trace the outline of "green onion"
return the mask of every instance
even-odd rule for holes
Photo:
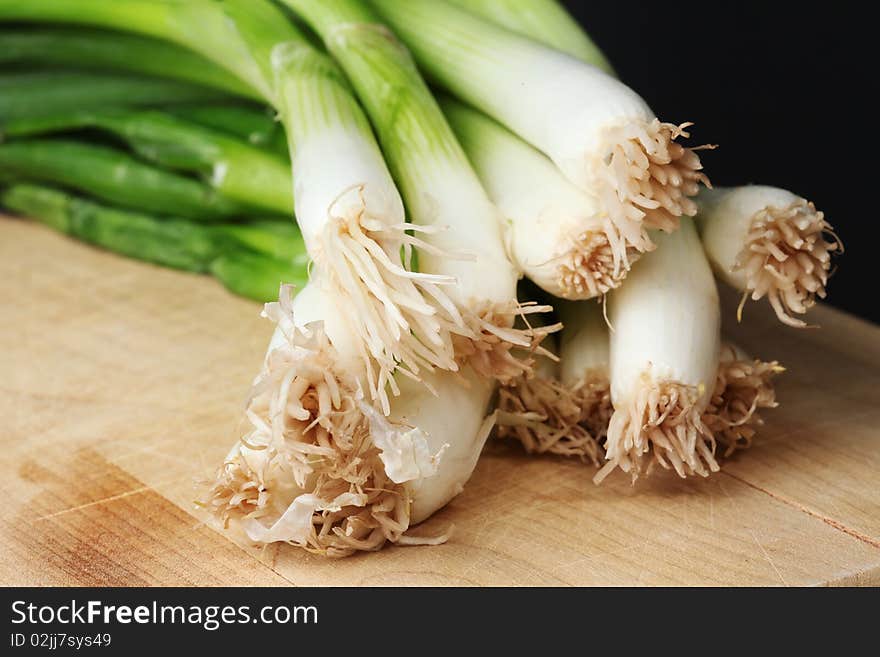
[[[261,391],[248,407],[254,429],[234,447],[220,473],[210,503],[220,515],[240,520],[250,539],[258,542],[283,541],[304,545],[329,556],[345,556],[357,550],[375,550],[387,542],[409,544],[444,542],[445,537],[422,539],[405,534],[411,525],[422,521],[458,494],[474,467],[494,423],[495,413],[485,416],[495,386],[468,367],[457,374],[439,371],[425,372],[421,380],[403,378],[388,417],[361,400],[363,394],[352,377],[337,376],[331,388],[328,384],[327,365],[347,358],[332,346],[339,343],[340,299],[313,281],[292,300],[269,305],[264,313],[278,325],[256,388]],[[314,425],[296,438],[303,444],[332,442],[335,450],[317,462],[306,449],[291,456],[285,448],[283,425],[276,419],[285,407],[293,422],[309,414],[297,408],[300,396],[292,403],[285,387],[265,385],[272,375],[294,380],[297,392],[306,385],[322,403]],[[246,501],[235,493],[261,480],[268,495]],[[348,464],[344,479],[335,473],[342,464]],[[336,508],[345,509],[342,514],[327,511]]]
[[[601,51],[585,32],[580,25],[557,0],[445,0],[477,15],[481,16],[501,26],[569,54],[595,66],[609,74],[614,75],[613,68]]]
[[[406,535],[410,525],[426,517],[460,490],[446,477],[446,486],[435,482],[445,469],[472,471],[480,449],[461,452],[446,443],[465,435],[482,447],[495,416],[483,417],[493,389],[466,367],[460,378],[445,372],[425,372],[423,383],[405,377],[389,418],[364,402],[358,382],[338,366],[347,356],[336,349],[339,331],[346,332],[339,297],[312,280],[293,300],[283,290],[279,303],[267,304],[264,314],[278,325],[247,411],[253,429],[230,450],[203,505],[225,522],[235,521],[252,541],[262,543],[281,541],[296,544],[330,557],[343,557],[358,551],[375,551],[388,542],[406,544],[435,544],[445,541],[445,536],[419,538]]]
[[[27,29],[17,28],[12,31],[6,30],[0,31],[0,64],[15,64],[21,67],[39,65],[68,68],[105,69],[171,78],[217,89],[236,95],[257,98],[256,92],[226,71],[191,51],[154,39],[110,31],[60,28],[47,28]]]
[[[578,427],[602,443],[606,439],[613,410],[611,399],[609,372],[610,357],[608,328],[599,304],[579,302],[560,304],[558,310],[565,324],[561,337],[561,381],[563,385],[560,399],[573,398],[579,411]],[[762,421],[759,410],[777,407],[773,378],[785,369],[776,362],[765,362],[750,358],[739,348],[727,343],[722,346],[715,382],[701,417],[704,433],[708,440],[717,442],[726,449],[721,457],[729,457],[735,450],[749,447]],[[554,426],[552,416],[532,431],[538,435],[547,434]],[[592,459],[593,452],[580,453],[574,449],[570,454]]]
[[[567,299],[585,299],[602,295],[621,284],[631,261],[638,255],[629,252],[611,222],[599,215],[597,200],[568,181],[547,157],[483,114],[451,99],[445,97],[440,104],[481,179],[488,194],[508,222],[508,243],[513,260],[529,278],[550,294]]]
[[[24,73],[0,73],[0,131],[6,122],[18,119],[60,114],[68,111],[105,108],[109,106],[153,106],[214,100],[225,97],[223,93],[212,89],[171,80],[124,74],[66,71],[41,71]]]
[[[549,156],[573,183],[598,197],[602,214],[606,214],[632,247],[643,252],[653,247],[646,229],[676,230],[679,216],[696,214],[696,206],[691,198],[705,180],[697,154],[675,142],[688,126],[661,123],[637,93],[594,66],[508,30],[467,11],[438,0],[370,0],[410,49],[427,74],[456,96],[489,115]]]
[[[0,167],[21,179],[41,181],[67,186],[122,206],[156,213],[174,215],[201,221],[214,221],[247,213],[245,207],[217,193],[213,188],[197,181],[142,162],[118,150],[104,146],[68,140],[38,139],[27,139],[0,144]]]
[[[125,141],[138,155],[163,167],[197,173],[226,197],[254,208],[289,215],[293,215],[293,200],[289,189],[290,167],[287,162],[239,140],[221,133],[158,111],[112,110],[74,113],[38,119],[28,119],[8,123],[4,129],[8,137],[29,136],[87,128],[103,130]]]
[[[783,190],[755,187],[697,193],[705,178],[696,152],[679,144],[688,126],[661,123],[640,96],[617,80],[603,54],[556,0],[279,0],[189,0],[0,0],[0,63],[31,72],[0,74],[0,206],[100,248],[155,264],[212,275],[237,294],[267,301],[262,312],[275,328],[246,409],[247,429],[224,461],[203,504],[224,524],[233,520],[253,543],[286,542],[335,558],[387,544],[441,543],[447,537],[415,538],[408,531],[462,492],[493,427],[531,452],[575,456],[599,466],[597,484],[617,468],[636,478],[658,464],[684,477],[717,472],[719,459],[749,445],[762,421],[758,411],[776,406],[773,378],[783,369],[721,342],[719,300],[711,269],[754,299],[766,296],[782,320],[791,325],[825,292],[831,254],[842,246],[813,206]],[[516,300],[521,273],[559,297],[566,330],[549,349],[538,344],[559,328],[527,317],[551,308]],[[453,97],[435,100],[416,66]],[[312,30],[303,35],[287,7]]]
[[[808,324],[792,315],[804,313],[814,305],[816,297],[825,299],[832,255],[843,251],[842,243],[813,204],[785,190],[772,187],[756,185],[705,191],[698,198],[700,209],[698,222],[705,250],[718,276],[743,294],[738,314],[740,318],[747,298],[758,300],[766,296],[780,321],[790,326],[801,328]]]
[[[612,399],[615,411],[610,420],[606,448],[606,463],[596,476],[597,483],[618,467],[635,479],[653,463],[675,470],[682,478],[691,473],[705,476],[719,469],[714,453],[714,440],[701,418],[709,403],[718,368],[720,343],[720,313],[717,289],[692,220],[684,217],[679,231],[671,234],[656,233],[657,250],[643,256],[633,267],[625,284],[609,294],[610,346],[610,378]]]

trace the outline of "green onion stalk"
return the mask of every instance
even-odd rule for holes
[[[293,214],[293,200],[289,190],[290,164],[286,160],[237,138],[157,110],[110,109],[104,110],[73,112],[55,116],[20,120],[7,123],[3,131],[6,138],[34,137],[88,129],[103,131],[125,142],[137,155],[161,167],[196,174],[225,197],[257,210],[289,216]],[[56,169],[62,165],[52,161],[50,153],[43,158],[47,167]],[[147,208],[156,211],[174,212],[174,209]],[[79,175],[78,170],[71,170],[69,175]],[[49,145],[55,142],[36,142]]]
[[[15,179],[41,182],[69,187],[116,205],[152,213],[173,215],[199,221],[219,221],[248,214],[249,208],[221,194],[211,186],[192,178],[149,164],[113,147],[69,139],[29,138],[0,143],[0,168]]]
[[[815,305],[817,298],[825,298],[828,280],[832,272],[832,256],[843,252],[843,244],[823,215],[814,204],[784,189],[760,184],[703,191],[698,198],[700,210],[697,218],[703,246],[718,277],[743,294],[737,316],[741,319],[745,301],[766,298],[782,323],[796,328],[806,328],[808,323],[799,317]]]
[[[598,200],[567,180],[549,158],[486,115],[449,97],[443,97],[441,103],[443,110],[478,174],[488,194],[507,222],[507,241],[512,258],[527,277],[551,295],[565,299],[588,299],[601,296],[620,285],[638,254],[621,240],[611,221],[600,213]]]
[[[212,102],[228,98],[228,94],[211,88],[178,81],[124,73],[65,70],[0,73],[0,132],[5,123],[18,119],[51,116],[70,111],[89,109],[100,109],[110,106],[163,106],[199,102]]]
[[[219,90],[237,96],[259,100],[259,94],[230,73],[191,51],[156,39],[102,30],[49,27],[40,26],[35,28],[18,28],[0,30],[0,64],[34,67],[97,69],[124,72],[132,72],[162,78],[169,78]]]
[[[236,137],[252,145],[263,149],[289,161],[289,152],[286,135],[282,125],[276,119],[273,111],[267,108],[245,106],[244,105],[227,103],[200,103],[172,106],[164,109],[169,113],[180,118]]]
[[[507,29],[564,52],[593,65],[609,74],[614,75],[613,67],[602,52],[580,25],[557,0],[445,0],[472,13],[483,17]]]
[[[99,247],[125,256],[168,267],[199,273],[211,273],[234,293],[259,301],[267,301],[276,297],[281,282],[306,284],[308,259],[303,241],[294,227],[276,222],[257,222],[250,224],[204,224],[181,218],[158,216],[110,206],[51,187],[26,183],[16,183],[0,191],[0,206],[23,216],[37,220],[53,229]]]

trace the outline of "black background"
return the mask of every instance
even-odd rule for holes
[[[878,133],[877,69],[880,33],[872,33],[867,6],[837,2],[791,4],[780,2],[606,2],[566,0],[566,4],[610,59],[620,77],[643,96],[661,120],[672,122],[693,121],[693,142],[719,144],[718,151],[702,154],[707,173],[715,185],[758,183],[784,187],[814,202],[841,236],[847,252],[837,260],[839,269],[828,285],[829,303],[880,323],[880,301],[875,290],[880,256],[874,240],[880,218],[880,181],[876,176]]]

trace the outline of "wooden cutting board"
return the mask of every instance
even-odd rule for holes
[[[340,561],[327,560],[285,545],[261,549],[237,545],[204,524],[193,505],[195,481],[215,468],[235,439],[244,397],[261,361],[271,328],[255,304],[233,297],[208,278],[156,268],[104,253],[20,220],[0,219],[0,484],[4,498],[0,520],[0,584],[7,585],[726,585],[880,584],[880,328],[828,308],[817,308],[811,318],[822,330],[783,329],[760,304],[748,305],[744,325],[731,327],[733,335],[751,354],[782,361],[789,369],[779,382],[780,408],[770,412],[757,444],[708,480],[683,480],[664,472],[632,487],[625,476],[613,475],[599,488],[590,483],[594,469],[569,460],[525,457],[515,446],[491,444],[464,493],[423,527],[427,534],[455,525],[450,543],[437,547],[397,547]]]

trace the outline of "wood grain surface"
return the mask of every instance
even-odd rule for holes
[[[697,482],[662,473],[631,487],[628,478],[614,474],[600,488],[592,485],[592,467],[552,458],[528,458],[513,446],[490,444],[465,492],[423,526],[426,534],[454,525],[451,542],[440,547],[398,547],[334,562],[283,545],[263,549],[237,544],[205,525],[193,503],[200,480],[219,463],[237,435],[244,398],[272,331],[256,304],[233,297],[208,278],[160,269],[104,253],[23,221],[0,218],[0,485],[5,501],[0,512],[0,585],[847,585],[880,583],[880,328],[827,308],[818,308],[810,318],[823,329],[798,331],[780,327],[761,304],[749,304],[742,326],[729,322],[733,337],[753,355],[782,361],[789,370],[779,381],[780,408],[770,412],[755,447],[728,462],[719,475]]]

